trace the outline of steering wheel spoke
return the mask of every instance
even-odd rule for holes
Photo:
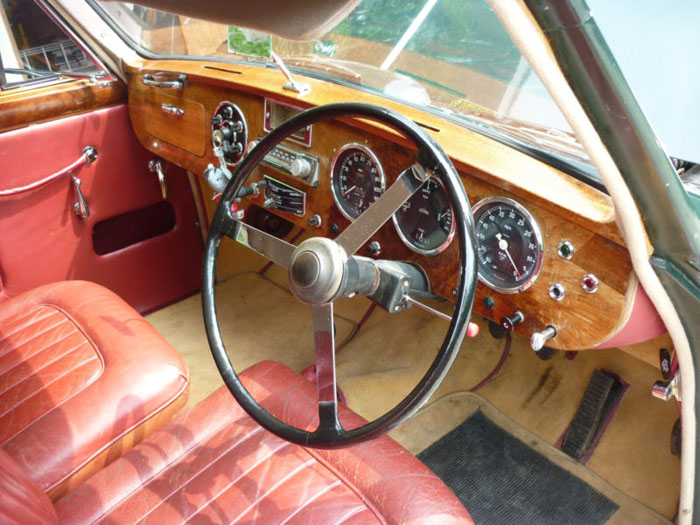
[[[236,219],[230,219],[228,227],[221,230],[224,234],[247,247],[271,261],[286,269],[288,269],[292,253],[296,247],[285,241],[251,226]]]
[[[334,323],[333,316],[333,303],[312,306],[312,313],[318,394],[319,426],[316,432],[320,437],[330,437],[337,436],[342,430],[338,419],[337,388],[335,363]]]
[[[336,242],[343,248],[348,256],[352,255],[376,233],[421,186],[431,174],[417,163],[402,172],[398,177],[394,184],[387,189],[380,198],[376,201],[336,238]]]

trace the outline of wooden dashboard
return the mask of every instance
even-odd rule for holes
[[[302,109],[330,102],[354,101],[384,105],[420,123],[446,151],[460,174],[472,205],[485,197],[498,196],[513,199],[530,211],[542,230],[544,257],[541,272],[532,286],[521,293],[502,294],[479,282],[474,310],[492,320],[522,312],[525,320],[516,326],[516,331],[527,336],[552,324],[557,330],[557,337],[548,342],[548,346],[563,349],[592,348],[613,336],[623,325],[629,314],[633,294],[627,293],[637,287],[629,256],[614,221],[614,212],[608,196],[547,165],[513,149],[430,114],[361,91],[308,78],[312,91],[302,98],[282,88],[284,77],[277,71],[250,66],[189,61],[143,61],[129,66],[129,109],[135,132],[147,149],[201,177],[209,162],[216,164],[211,141],[211,118],[222,101],[234,102],[244,114],[250,141],[264,135],[265,98]],[[260,181],[266,174],[306,193],[306,210],[303,216],[271,210],[294,224],[322,236],[335,237],[335,226],[341,231],[351,222],[340,213],[331,193],[331,162],[344,145],[355,142],[371,149],[384,167],[387,188],[415,159],[414,147],[394,131],[370,121],[326,121],[314,124],[310,148],[290,141],[288,146],[318,159],[318,187],[307,186],[283,171],[266,164],[260,165],[248,182]],[[444,252],[431,256],[419,255],[402,243],[391,220],[371,240],[381,244],[381,258],[414,261],[426,271],[435,292],[449,299],[457,282],[457,249],[455,241]],[[143,75],[163,72],[186,75],[184,90],[165,90],[142,84]],[[600,284],[595,294],[584,291],[580,281],[585,274],[595,274]],[[569,261],[557,255],[558,244],[567,239],[576,249]],[[559,282],[567,292],[562,300],[551,299],[548,287]],[[308,227],[308,219],[316,213],[322,218],[320,227]],[[181,115],[162,111],[163,104],[184,110]],[[248,198],[252,204],[263,206],[264,195]]]

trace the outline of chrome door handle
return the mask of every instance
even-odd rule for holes
[[[158,80],[151,74],[145,74],[141,79],[143,84],[148,86],[165,89],[169,89],[182,90],[184,87],[184,80],[186,79],[186,75],[180,74],[176,80]]]
[[[172,104],[163,103],[161,106],[162,111],[166,113],[178,116],[182,116],[184,113],[184,109],[171,105]]]
[[[167,199],[167,195],[168,191],[167,181],[165,173],[165,169],[161,160],[156,158],[151,160],[148,166],[150,171],[156,174],[160,187],[162,196],[164,200]]]
[[[73,210],[75,214],[83,219],[87,219],[90,215],[88,204],[80,188],[82,182],[79,178],[72,174],[72,179],[75,196],[76,200],[73,205]]]

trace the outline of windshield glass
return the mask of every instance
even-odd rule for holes
[[[246,30],[162,12],[126,3],[97,2],[107,14],[137,44],[152,53],[162,55],[271,61],[261,57],[246,57],[240,53],[269,55],[269,46],[294,71],[301,71],[333,81],[353,84],[433,111],[500,136],[506,136],[529,149],[544,151],[593,176],[594,171],[563,116],[546,90],[522,56],[485,0],[364,0],[348,17],[322,38],[305,42],[287,40],[273,36],[270,41],[246,34]]]

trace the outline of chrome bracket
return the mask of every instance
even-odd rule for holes
[[[148,167],[151,172],[156,174],[157,176],[161,191],[162,196],[164,200],[167,199],[167,195],[168,191],[167,182],[165,174],[165,170],[162,163],[161,159],[155,159],[150,160]]]
[[[652,396],[668,402],[673,396],[679,401],[681,401],[680,381],[680,375],[677,371],[673,378],[669,381],[657,381],[652,388]]]
[[[82,182],[79,178],[72,174],[72,181],[76,200],[73,205],[73,210],[76,215],[83,219],[89,218],[90,214],[88,204],[80,188]]]
[[[98,154],[97,149],[93,146],[88,146],[83,149],[82,154],[85,158],[85,163],[90,164],[98,159]]]

